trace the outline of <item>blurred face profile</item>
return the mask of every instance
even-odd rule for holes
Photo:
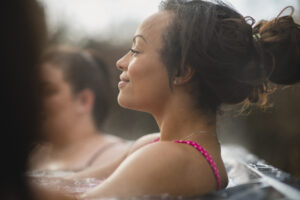
[[[67,133],[67,131],[74,123],[76,119],[76,99],[72,92],[70,85],[64,79],[63,71],[56,67],[51,64],[46,63],[42,67],[42,75],[44,96],[43,103],[44,118],[42,126],[42,130],[45,137],[48,138],[60,136],[62,134]]]
[[[124,107],[149,112],[155,112],[163,107],[166,99],[169,97],[170,92],[167,70],[160,58],[160,50],[163,44],[161,36],[165,28],[170,17],[169,12],[160,12],[153,15],[146,19],[138,28],[133,39],[132,49],[120,59],[116,62],[117,68],[121,70],[120,81],[118,85],[120,91],[118,97],[119,104]]]

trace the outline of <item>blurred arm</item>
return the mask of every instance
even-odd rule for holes
[[[159,137],[160,133],[156,133],[152,134],[149,134],[145,136],[142,137],[135,142],[129,145],[131,146],[124,148],[124,153],[119,156],[113,160],[113,161],[106,164],[101,163],[97,163],[94,165],[83,171],[69,177],[66,179],[79,179],[90,178],[105,179],[111,175],[118,167],[128,156],[134,152],[147,144],[148,144],[155,139]]]

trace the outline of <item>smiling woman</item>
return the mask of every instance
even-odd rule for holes
[[[138,140],[127,153],[127,157],[114,172],[102,184],[81,196],[83,199],[106,197],[127,197],[148,195],[159,196],[166,193],[172,196],[187,196],[200,195],[226,187],[228,182],[227,174],[221,156],[220,145],[216,133],[216,116],[222,104],[235,104],[247,101],[259,105],[268,93],[268,85],[270,81],[282,84],[291,84],[300,81],[299,57],[300,41],[300,26],[296,24],[291,16],[279,16],[270,21],[262,21],[252,28],[251,18],[246,18],[230,7],[220,1],[214,3],[200,0],[167,0],[162,2],[160,11],[150,16],[140,25],[136,31],[130,51],[117,61],[117,68],[121,71],[118,100],[119,104],[123,107],[151,113],[155,119],[160,129],[160,135],[151,135],[145,136]],[[286,47],[283,52],[282,45]]]

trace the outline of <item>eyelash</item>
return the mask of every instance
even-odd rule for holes
[[[136,54],[140,53],[140,52],[133,49],[130,49],[130,51],[132,55],[136,55]]]

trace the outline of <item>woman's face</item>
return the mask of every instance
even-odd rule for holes
[[[45,63],[47,64],[42,65],[42,71],[43,89],[44,95],[43,104],[44,120],[42,126],[42,131],[45,137],[50,139],[49,137],[63,136],[60,134],[66,134],[70,131],[68,129],[74,125],[76,114],[76,100],[73,94],[70,86],[64,79],[62,70],[56,67],[51,64]]]
[[[132,49],[120,59],[117,62],[117,68],[122,71],[120,78],[121,80],[118,85],[120,91],[118,97],[119,104],[124,107],[148,112],[152,113],[162,109],[171,93],[166,66],[162,62],[160,58],[160,51],[163,43],[162,38],[162,34],[172,16],[167,12],[159,12],[146,19],[138,28],[133,39]]]

